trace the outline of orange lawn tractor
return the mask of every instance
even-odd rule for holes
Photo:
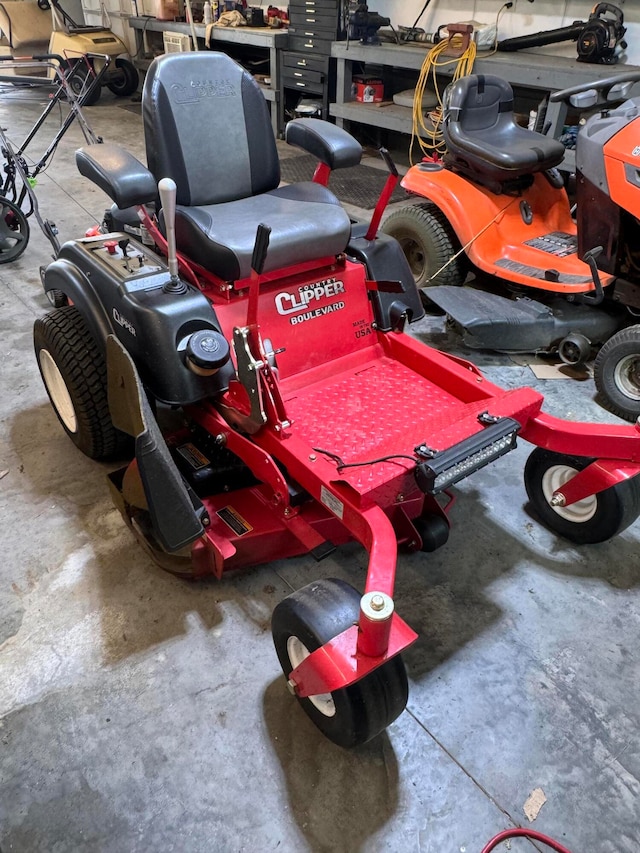
[[[597,110],[578,133],[576,152],[576,210],[574,219],[559,167],[566,152],[561,142],[518,125],[514,119],[512,87],[505,81],[490,75],[470,75],[454,83],[447,93],[443,130],[447,151],[442,162],[424,161],[412,167],[401,182],[404,188],[429,201],[395,211],[387,219],[382,229],[401,243],[426,302],[443,310],[468,347],[506,352],[556,353],[565,364],[581,365],[601,345],[595,364],[595,381],[603,401],[615,414],[633,421],[640,415],[640,325],[634,325],[640,306],[640,98],[625,99],[640,75],[637,70],[553,93],[549,100]],[[474,288],[460,288],[470,270],[475,273]],[[496,283],[506,286],[506,296],[494,293]]]

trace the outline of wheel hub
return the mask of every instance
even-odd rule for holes
[[[291,635],[287,641],[287,652],[291,665],[293,669],[297,668],[311,653],[308,649],[297,636]],[[327,717],[331,717],[335,716],[336,712],[335,704],[331,693],[326,693],[306,697],[320,713]]]
[[[631,354],[621,359],[616,365],[614,372],[614,380],[619,390],[629,398],[635,401],[640,401],[640,357]]]
[[[77,418],[70,395],[65,382],[53,358],[47,350],[42,349],[39,354],[40,366],[45,385],[58,415],[69,432],[74,434],[77,430]]]
[[[560,502],[553,501],[554,493],[561,490],[564,485],[579,472],[574,468],[566,465],[556,465],[547,469],[542,478],[542,488],[545,499],[557,514],[568,521],[575,523],[586,523],[594,517],[598,505],[597,496],[593,495],[566,506],[562,506]]]

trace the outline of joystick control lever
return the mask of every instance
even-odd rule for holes
[[[164,178],[159,181],[158,188],[165,226],[167,245],[167,257],[169,272],[171,277],[169,282],[163,288],[164,292],[183,293],[187,290],[186,284],[179,279],[179,272],[175,232],[175,221],[177,186],[171,178]]]

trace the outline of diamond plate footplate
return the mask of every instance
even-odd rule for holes
[[[347,463],[365,461],[396,453],[412,455],[415,445],[424,442],[429,445],[431,436],[439,442],[436,448],[449,447],[481,429],[475,416],[487,408],[487,399],[467,404],[397,361],[381,356],[351,371],[342,372],[333,378],[298,391],[285,399],[287,411],[294,421],[296,433],[313,447],[329,451],[338,455]],[[340,476],[362,494],[369,492],[402,474],[402,469],[414,468],[412,461],[399,459],[393,462],[386,462],[342,471]],[[446,430],[446,443],[441,436]]]

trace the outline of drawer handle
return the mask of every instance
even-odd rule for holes
[[[304,35],[312,38],[315,34],[312,32],[305,32]]]
[[[314,18],[308,18],[306,19],[305,19],[307,23],[315,23],[316,21],[316,19]]]
[[[306,64],[306,60],[302,60],[295,63],[300,67],[306,67],[307,63]]]
[[[298,77],[302,77],[303,76],[301,72],[294,72],[294,76]]]
[[[306,42],[304,46],[309,48],[313,48],[313,43],[311,42]]]
[[[306,87],[306,84],[302,82],[296,82],[296,86],[301,87]]]

